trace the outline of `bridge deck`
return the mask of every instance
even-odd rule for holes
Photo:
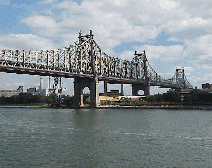
[[[28,68],[20,67],[4,66],[0,66],[0,72],[12,73],[21,74],[37,75],[42,76],[62,77],[67,78],[78,78],[76,77],[85,78],[92,78],[95,76],[92,74],[87,74],[72,72],[64,72],[64,70],[56,71],[58,70],[50,70],[40,69]],[[98,80],[101,81],[107,81],[108,83],[115,84],[131,84],[135,83],[146,84],[146,82],[142,80],[129,79],[123,78],[118,78],[103,76],[98,76]],[[159,86],[163,88],[181,88],[179,85],[179,87],[175,85],[171,85],[168,83],[166,83],[159,81],[155,82],[149,82],[149,85],[152,86]]]

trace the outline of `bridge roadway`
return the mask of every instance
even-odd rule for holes
[[[52,70],[38,69],[21,67],[13,66],[8,66],[0,65],[0,71],[1,72],[11,73],[22,74],[36,75],[43,76],[61,77],[68,78],[94,78],[94,75],[92,74],[86,74],[80,73],[68,72],[68,70],[60,69],[62,70]],[[98,76],[98,81],[106,81],[107,83],[114,84],[141,84],[145,85],[147,81],[136,79],[118,78],[116,77]],[[157,81],[153,81],[155,82],[148,82],[149,86],[158,86],[161,88],[165,88],[180,89],[182,85],[178,85],[165,82]],[[1,64],[2,61],[0,61],[0,64]]]

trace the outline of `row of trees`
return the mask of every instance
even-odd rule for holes
[[[18,104],[23,104],[25,105],[30,104],[34,104],[43,102],[43,100],[44,100],[42,95],[34,95],[26,93],[19,93],[21,94],[9,97],[0,97],[0,104],[3,105]]]
[[[131,101],[131,100],[127,98],[121,99],[119,105],[135,105],[154,104],[178,104],[199,105],[204,105],[209,104],[207,105],[212,105],[212,93],[204,92],[199,92],[196,90],[194,90],[189,93],[182,96],[179,92],[171,90],[167,92],[162,94],[150,95],[146,97],[146,101],[145,102],[137,101]],[[26,93],[20,93],[19,95],[10,97],[0,97],[0,105],[19,105],[17,104],[26,105],[33,105],[41,103],[44,104],[48,104],[48,106],[53,107],[72,107],[73,102],[74,98],[73,96],[63,96],[59,98],[54,94],[44,97],[41,95],[34,95]]]
[[[67,107],[71,107],[73,103],[73,95],[72,97],[68,95],[69,96],[63,96],[60,98],[59,98],[54,94],[50,94],[52,95],[44,97],[41,95],[34,95],[26,93],[19,93],[21,94],[9,97],[0,97],[0,105],[29,105],[42,104],[40,103],[45,104],[45,103],[48,104],[50,106],[55,107],[59,107],[63,106]]]
[[[150,95],[146,97],[146,101],[150,103],[166,102],[171,102],[180,103],[181,101],[181,94],[180,96],[179,92],[173,91],[168,91],[168,92],[161,94]]]
[[[197,90],[194,90],[186,94],[181,95],[179,92],[170,90],[172,91],[168,91],[165,93],[161,94],[151,95],[146,97],[146,101],[149,103],[153,103],[166,102],[178,104],[181,103],[190,105],[192,104],[197,105],[204,104],[202,105],[208,104],[212,104],[212,93],[210,93],[203,91],[198,92]]]

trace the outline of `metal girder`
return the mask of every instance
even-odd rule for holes
[[[184,71],[177,70],[174,76],[170,79],[166,79],[159,75],[153,69],[150,65],[146,57],[145,51],[141,54],[137,54],[136,51],[133,58],[131,61],[118,58],[110,56],[104,53],[97,44],[94,40],[91,31],[90,35],[82,36],[80,31],[79,37],[79,41],[75,42],[68,47],[61,49],[55,50],[27,51],[21,50],[23,51],[15,50],[16,51],[8,50],[4,50],[0,51],[0,72],[16,73],[20,73],[34,75],[50,76],[59,77],[73,78],[78,77],[89,77],[91,78],[95,76],[99,78],[99,80],[110,81],[114,83],[147,83],[152,86],[156,86],[176,88],[187,88],[192,87],[185,76]]]

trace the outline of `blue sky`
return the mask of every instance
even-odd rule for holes
[[[0,1],[0,49],[23,49],[27,50],[56,49],[65,47],[77,40],[79,29],[83,34],[87,34],[91,28],[94,34],[94,38],[105,53],[122,58],[130,60],[133,56],[135,49],[139,52],[146,51],[148,59],[153,69],[166,78],[171,78],[174,74],[176,66],[180,66],[185,67],[185,72],[188,79],[192,85],[201,88],[201,84],[207,82],[212,83],[212,73],[211,75],[212,65],[211,57],[212,34],[211,27],[212,23],[211,14],[212,2],[205,0],[143,0],[145,1],[136,0],[132,1],[128,0],[104,0],[100,1],[96,0],[34,0],[28,1],[8,0]],[[25,90],[30,86],[39,86],[39,77],[34,76],[9,74],[1,73],[3,81],[0,82],[0,88],[11,89],[16,89],[18,84],[24,84]],[[64,80],[64,86],[68,88],[69,95],[73,93],[73,85],[71,80]],[[47,86],[47,82],[44,77],[44,86]],[[154,90],[152,93],[158,92]]]

